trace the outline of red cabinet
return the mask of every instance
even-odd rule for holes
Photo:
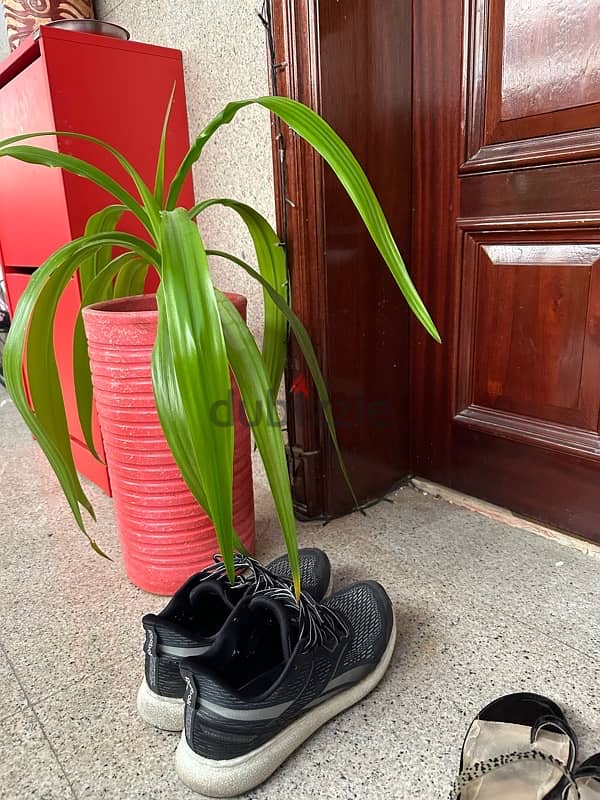
[[[43,27],[38,41],[28,40],[0,65],[0,140],[20,133],[47,130],[71,131],[93,135],[116,147],[135,166],[145,181],[152,185],[164,111],[174,84],[175,92],[168,140],[166,174],[170,178],[187,150],[189,142],[181,52],[175,50]],[[83,233],[89,216],[115,199],[84,179],[54,169],[21,163],[9,158],[0,158],[0,264],[5,276],[10,310],[13,311],[31,273],[59,246]],[[109,492],[107,470],[86,450],[78,422],[72,376],[72,330],[80,299],[78,282],[74,279],[59,307],[54,335],[74,454],[78,470]],[[62,137],[46,137],[31,140],[32,145],[49,147],[90,161],[136,192],[112,155],[89,143]],[[189,208],[194,202],[191,178],[186,184],[179,203]],[[124,217],[121,229],[140,234],[142,230],[133,219]],[[95,422],[95,436],[102,453],[99,431]]]

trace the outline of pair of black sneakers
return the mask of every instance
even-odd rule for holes
[[[380,682],[392,657],[396,632],[392,605],[384,589],[374,581],[359,582],[330,595],[331,569],[327,555],[316,548],[299,551],[303,591],[298,602],[292,590],[288,558],[283,556],[264,567],[252,558],[236,555],[236,582],[230,586],[222,562],[216,557],[214,566],[191,577],[158,615],[144,615],[145,642],[145,676],[137,696],[137,709],[145,721],[164,730],[183,731],[176,755],[176,769],[181,780],[191,789],[213,797],[229,797],[245,793],[265,780],[307,738],[324,723],[368,694]]]

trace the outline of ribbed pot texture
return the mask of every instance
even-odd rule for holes
[[[174,593],[189,576],[211,563],[213,555],[218,549],[213,525],[187,487],[173,458],[161,428],[155,404],[151,379],[151,355],[157,331],[156,299],[152,294],[95,304],[84,309],[83,318],[88,343],[94,395],[105,451],[124,563],[128,577],[136,585],[149,592],[165,595]],[[236,531],[250,552],[254,552],[255,532],[250,430],[243,414],[239,392],[233,379],[234,442],[233,519]],[[238,294],[228,297],[245,319],[247,301]]]

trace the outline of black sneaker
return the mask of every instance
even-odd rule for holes
[[[236,605],[245,597],[261,589],[292,586],[288,556],[281,556],[265,567],[253,559],[236,555],[237,578],[234,586],[230,586],[221,558],[216,556],[215,565],[193,576],[177,591],[168,604],[159,614],[146,614],[142,620],[145,631],[145,676],[137,695],[137,710],[145,721],[164,730],[180,731],[183,726],[183,697],[185,686],[178,667],[182,659],[199,655],[210,650],[222,628],[233,618]],[[331,589],[331,569],[329,560],[323,551],[312,548],[299,550],[302,585],[304,591],[319,601]]]
[[[376,582],[357,583],[332,595],[320,604],[303,595],[298,606],[290,589],[269,589],[255,592],[236,607],[234,623],[223,629],[211,653],[187,661],[180,667],[187,686],[185,697],[185,726],[176,754],[176,769],[181,780],[193,790],[212,797],[229,797],[245,793],[264,781],[305,740],[329,719],[361,700],[380,682],[391,660],[396,633],[392,604],[383,588]]]

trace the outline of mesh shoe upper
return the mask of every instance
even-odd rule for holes
[[[299,551],[300,555],[299,559],[302,590],[310,595],[319,602],[326,594],[331,580],[331,568],[329,560],[324,552],[316,548],[304,548]],[[278,577],[291,581],[291,573],[288,555],[283,555],[270,563],[266,568],[272,573]]]
[[[389,600],[386,593],[378,583],[369,581],[355,584],[323,601],[324,605],[342,614],[350,625],[354,634],[351,642],[345,651],[341,667],[351,668],[360,663],[378,661],[384,649],[390,634],[392,619],[390,614],[382,612],[382,606],[387,607]]]
[[[200,655],[213,645],[219,632],[232,616],[236,606],[246,594],[272,585],[274,581],[290,579],[291,573],[287,556],[282,556],[263,569],[257,562],[238,557],[238,565],[242,568],[250,563],[251,568],[237,579],[233,588],[229,584],[223,566],[219,561],[214,567],[192,576],[175,594],[160,614],[146,614],[142,620],[145,631],[145,678],[150,689],[157,694],[169,697],[182,697],[185,686],[179,670],[179,664],[182,659]],[[302,580],[305,590],[320,599],[327,590],[330,578],[330,563],[325,553],[315,548],[299,550],[299,556]]]
[[[219,642],[211,652],[182,664],[182,673],[187,685],[185,704],[185,729],[187,743],[198,755],[217,760],[234,758],[261,746],[311,708],[363,680],[380,662],[389,644],[393,626],[393,612],[390,601],[382,587],[374,582],[366,582],[349,587],[333,595],[320,605],[308,600],[299,610],[292,595],[276,590],[261,592],[241,603],[236,610],[236,623],[224,630]]]

